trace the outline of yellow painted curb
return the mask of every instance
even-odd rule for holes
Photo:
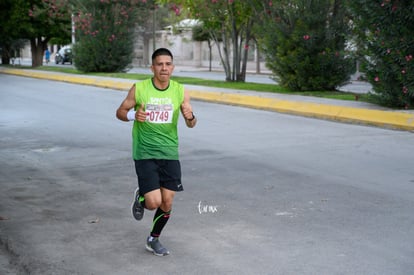
[[[191,98],[206,101],[220,103],[224,103],[252,108],[268,110],[284,113],[299,115],[309,117],[328,119],[346,122],[354,122],[388,128],[404,130],[414,130],[414,114],[392,111],[386,111],[366,109],[351,107],[322,104],[284,100],[254,96],[225,93],[194,91],[190,91]]]
[[[193,99],[210,102],[221,103],[246,107],[273,111],[309,117],[320,118],[346,122],[358,123],[387,128],[412,131],[414,130],[414,114],[395,111],[385,111],[333,105],[283,100],[257,96],[236,94],[221,92],[213,92],[189,90],[190,95]],[[1,69],[0,72],[10,74],[29,77],[68,82],[73,83],[128,91],[130,89],[131,83],[92,78],[83,76],[76,76],[56,74],[44,72],[15,69]]]
[[[93,78],[85,76],[77,75],[58,74],[45,72],[25,70],[15,69],[2,69],[0,72],[10,74],[21,76],[50,80],[66,82],[78,84],[95,86],[105,88],[109,88],[121,90],[129,90],[132,84],[113,80],[99,79]]]

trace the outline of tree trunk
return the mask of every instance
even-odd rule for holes
[[[209,54],[209,70],[211,73],[212,69],[212,47],[210,39],[208,40]]]
[[[260,51],[259,46],[256,40],[255,39],[256,51],[256,73],[259,74],[260,74],[261,70],[260,65]]]
[[[241,50],[239,63],[241,63],[241,67],[238,73],[237,77],[237,81],[240,82],[245,82],[246,78],[247,63],[249,47],[249,42],[250,38],[249,31],[250,30],[246,29],[246,35],[245,39],[241,40],[241,46],[240,44]],[[243,44],[244,42],[244,46]]]
[[[237,81],[244,82],[245,82],[246,78],[247,64],[248,55],[249,47],[249,43],[252,37],[251,36],[251,29],[253,24],[253,20],[249,20],[245,26],[245,36],[244,40],[242,38],[241,40],[241,44],[244,41],[244,45],[241,45],[243,50],[243,54],[240,55],[242,65],[240,71],[238,75]]]
[[[232,61],[232,67],[231,80],[233,81],[237,80],[240,69],[240,50],[239,48],[242,42],[242,38],[239,38],[239,33],[236,25],[234,17],[232,20],[232,54],[233,52]]]
[[[224,31],[222,35],[223,37],[222,42],[223,40],[223,55],[219,54],[221,55],[222,64],[226,75],[226,81],[232,81],[231,74],[230,60],[229,43],[229,38],[226,32]]]
[[[11,50],[11,46],[9,45],[3,44],[2,47],[3,45],[2,52],[2,64],[5,65],[9,65],[10,63],[11,53],[10,55]]]
[[[242,64],[240,72],[238,75],[237,81],[241,82],[245,82],[246,78],[247,62],[248,54],[248,50],[249,50],[246,45],[246,48],[245,46],[243,50]],[[246,40],[246,44],[247,46],[248,44],[248,40]]]
[[[31,38],[30,41],[31,46],[32,62],[32,67],[36,67],[44,65],[43,64],[43,54],[47,46],[48,39],[42,40],[42,38],[40,37],[38,38]]]

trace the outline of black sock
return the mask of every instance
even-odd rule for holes
[[[160,208],[158,208],[154,216],[152,229],[151,232],[151,237],[159,237],[161,233],[162,230],[166,224],[170,216],[171,211],[165,212]]]

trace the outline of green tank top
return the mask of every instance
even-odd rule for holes
[[[159,90],[153,84],[152,79],[135,83],[136,87],[135,94],[136,103],[135,110],[139,109],[142,103],[144,104],[144,109],[147,113],[147,120],[143,122],[134,121],[132,136],[133,136],[133,159],[137,160],[146,159],[159,159],[178,160],[179,156],[178,151],[178,141],[177,124],[180,111],[180,107],[184,99],[184,87],[176,81],[170,80],[169,87],[165,90]]]

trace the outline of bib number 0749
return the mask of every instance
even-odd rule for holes
[[[147,111],[147,121],[154,123],[167,123],[171,121],[171,111]]]

